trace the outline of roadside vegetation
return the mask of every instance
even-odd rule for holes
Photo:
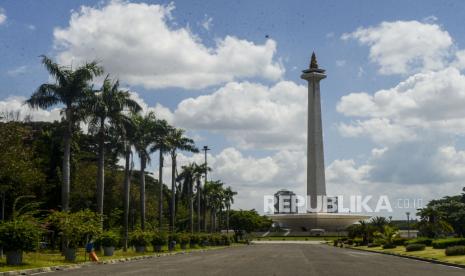
[[[421,219],[413,224],[411,230],[418,230],[419,237],[415,238],[400,237],[398,227],[391,220],[381,217],[373,217],[370,222],[361,221],[357,224],[351,226],[347,229],[348,233],[348,237],[334,240],[332,244],[339,247],[355,247],[359,249],[382,252],[400,255],[417,257],[427,259],[465,265],[465,240],[464,236],[465,216],[465,193],[455,196],[448,196],[438,200],[433,200],[429,202],[425,208],[419,209],[417,214]]]
[[[112,257],[132,256],[151,251],[159,252],[224,246],[243,241],[245,234],[255,230],[270,227],[271,221],[252,210],[231,210],[236,192],[219,179],[206,179],[207,172],[213,170],[204,162],[180,163],[177,157],[180,152],[197,153],[199,149],[193,139],[189,138],[184,130],[171,125],[153,112],[143,109],[129,91],[120,88],[118,80],[104,74],[104,69],[95,61],[78,66],[59,65],[46,56],[42,56],[42,64],[49,73],[51,81],[40,85],[25,103],[32,108],[60,109],[61,119],[53,122],[37,122],[26,114],[7,112],[0,114],[0,224],[0,270],[14,269],[11,265],[26,267],[83,261],[84,250],[93,250],[104,259]],[[155,172],[150,172],[148,166],[156,158],[160,164]],[[104,75],[101,87],[95,86],[94,80]],[[168,173],[171,183],[163,183],[163,173]]]

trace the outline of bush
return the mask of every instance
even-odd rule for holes
[[[42,230],[38,224],[33,221],[27,220],[14,220],[0,223],[0,244],[5,252],[18,250],[23,251],[32,251],[36,249]]]
[[[68,248],[75,248],[80,245],[84,243],[87,237],[94,237],[98,236],[101,232],[101,216],[98,214],[89,210],[84,210],[73,213],[68,212],[64,211],[56,211],[50,214],[50,215],[47,219],[51,226],[56,228],[61,232],[68,242],[66,246]]]
[[[451,246],[465,245],[465,238],[450,238],[446,239],[442,239],[434,240],[432,243],[433,248],[438,249],[444,249]]]
[[[361,238],[355,238],[353,241],[355,245],[355,246],[359,246],[363,244],[363,239]]]
[[[401,246],[405,245],[408,240],[407,238],[397,237],[393,239],[392,242],[394,244],[398,246]]]
[[[168,240],[168,235],[164,232],[156,232],[152,234],[151,244],[155,247],[156,246],[163,246],[167,244]]]
[[[100,236],[97,241],[98,244],[104,247],[114,247],[118,246],[120,238],[118,234],[113,231],[104,231]]]
[[[336,240],[333,240],[333,246],[338,246],[339,239],[338,241],[338,239],[334,239]]]
[[[178,239],[177,241],[182,245],[187,245],[190,241],[190,235],[186,233],[182,233],[178,235]]]
[[[348,239],[346,243],[349,245],[353,245],[354,241],[352,239]]]
[[[151,232],[145,231],[138,229],[137,229],[130,234],[129,240],[131,245],[136,246],[147,246],[151,242],[153,235]]]
[[[391,249],[396,248],[396,245],[395,244],[387,243],[383,245],[382,244],[382,249]]]
[[[424,245],[426,244],[417,244],[414,243],[406,245],[406,251],[409,252],[416,251],[420,251],[424,250],[426,246]]]
[[[419,238],[408,240],[406,244],[423,244],[427,246],[431,246],[433,241],[433,239],[424,237],[420,237],[422,238]]]
[[[190,237],[190,244],[192,245],[196,245],[200,244],[201,240],[201,238],[199,234],[191,234]]]
[[[465,246],[450,246],[452,247],[448,247],[445,251],[446,256],[450,256],[465,255]]]
[[[168,240],[169,244],[172,241],[176,241],[176,243],[179,243],[180,242],[179,235],[178,233],[171,233],[170,235],[169,233]]]
[[[228,235],[224,234],[221,235],[222,243],[224,245],[225,245],[229,246],[231,243],[230,237]]]

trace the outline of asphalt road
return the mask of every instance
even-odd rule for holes
[[[336,276],[341,275],[347,276],[354,275],[376,275],[397,276],[406,275],[413,276],[418,275],[422,276],[435,275],[445,276],[452,275],[465,275],[465,269],[456,268],[408,259],[398,257],[338,248],[325,245],[301,244],[258,244],[246,246],[200,252],[196,252],[189,254],[168,256],[125,263],[89,266],[80,269],[58,272],[51,272],[51,276],[65,275],[69,276],[76,275],[90,276],[95,275],[193,275],[232,275],[236,276],[249,275],[326,275]]]

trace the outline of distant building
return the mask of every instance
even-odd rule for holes
[[[274,214],[294,214],[298,213],[298,209],[297,206],[298,200],[295,193],[291,191],[284,189],[280,190],[274,194],[274,207],[275,209]]]

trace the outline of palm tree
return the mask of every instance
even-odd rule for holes
[[[140,160],[140,205],[141,225],[141,229],[144,230],[145,228],[146,206],[145,205],[145,170],[146,166],[150,161],[150,155],[149,148],[154,140],[154,134],[156,130],[157,125],[156,124],[157,121],[154,112],[150,112],[144,116],[136,115],[133,117],[136,125],[135,138],[135,148],[138,153]]]
[[[218,209],[222,208],[223,202],[223,193],[224,191],[222,182],[217,180],[218,181],[212,181],[206,182],[204,189],[205,198],[206,204],[205,202],[205,207],[210,209],[210,231],[212,232],[216,231],[216,216]]]
[[[197,232],[201,232],[201,209],[202,199],[201,201],[202,194],[201,183],[201,179],[206,171],[212,171],[209,167],[208,168],[204,162],[202,165],[197,165],[194,170],[194,178],[196,183],[197,203]]]
[[[171,157],[172,163],[172,177],[171,175],[172,182],[172,186],[171,215],[171,221],[170,225],[171,229],[170,230],[174,232],[175,226],[175,222],[176,190],[176,179],[175,175],[176,171],[176,164],[177,150],[187,151],[192,152],[198,152],[198,150],[195,146],[193,140],[184,136],[184,130],[178,129],[173,128],[169,133],[166,138],[166,140]]]
[[[123,215],[123,250],[126,251],[128,247],[129,221],[130,190],[131,180],[131,174],[133,166],[132,158],[132,147],[135,143],[135,135],[136,126],[133,120],[133,116],[121,116],[110,129],[110,133],[115,134],[111,136],[115,141],[115,145],[119,152],[123,155],[125,160],[123,190],[124,188],[123,205],[124,212]]]
[[[183,197],[188,199],[187,200],[189,211],[189,229],[192,234],[193,232],[193,197],[193,191],[192,193],[193,187],[195,170],[198,165],[195,163],[190,163],[190,164],[186,166],[182,166],[182,171],[178,176],[177,180],[179,181],[183,181]]]
[[[67,125],[63,137],[64,152],[63,153],[62,178],[62,209],[65,211],[69,210],[70,174],[70,165],[71,143],[73,132],[76,127],[76,122],[79,121],[78,113],[82,108],[82,104],[90,89],[89,83],[94,77],[103,73],[103,69],[95,62],[87,63],[75,69],[59,65],[46,56],[42,56],[42,63],[45,67],[51,76],[55,79],[55,83],[45,83],[39,86],[39,87],[26,102],[30,107],[46,109],[57,104],[63,104],[64,123]]]
[[[152,153],[159,151],[159,176],[158,180],[159,184],[159,210],[158,208],[159,216],[159,230],[162,231],[163,215],[163,172],[164,154],[169,152],[169,147],[167,143],[167,137],[170,132],[173,128],[168,124],[166,120],[157,120],[156,123],[154,138],[154,143],[149,151]]]
[[[129,92],[119,90],[119,81],[112,83],[107,75],[100,90],[96,93],[91,93],[86,105],[88,109],[87,112],[89,116],[89,129],[93,132],[97,133],[98,137],[98,163],[97,186],[97,208],[99,213],[103,216],[104,192],[104,177],[105,143],[108,125],[113,125],[119,121],[122,116],[125,116],[123,112],[128,111],[132,113],[138,112],[142,109],[137,102],[131,99]]]
[[[224,197],[227,214],[226,212],[226,225],[227,233],[229,233],[229,216],[231,204],[235,203],[234,202],[234,195],[237,195],[237,192],[233,191],[232,191],[231,187],[227,187],[224,192]]]

